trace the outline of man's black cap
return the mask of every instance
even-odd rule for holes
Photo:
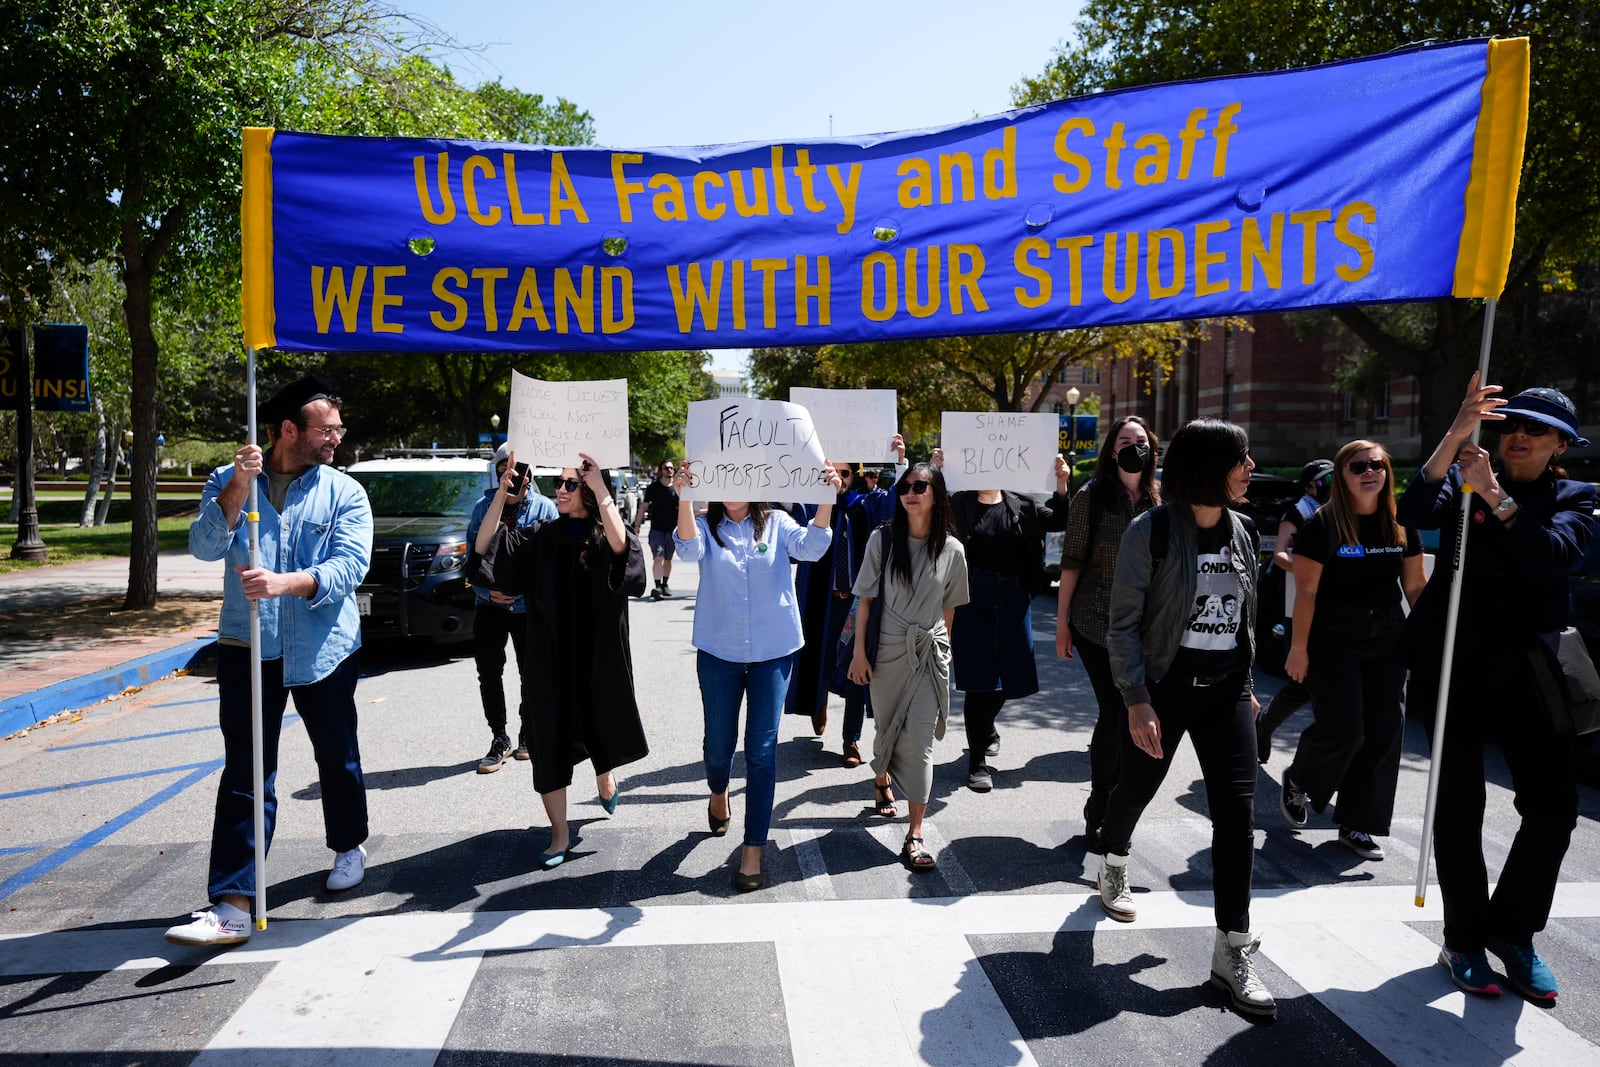
[[[303,407],[311,401],[333,397],[337,394],[337,386],[329,379],[320,375],[311,374],[296,380],[282,387],[259,407],[259,418],[264,428],[276,429],[284,419],[297,419]]]

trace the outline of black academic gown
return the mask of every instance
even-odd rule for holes
[[[646,587],[645,558],[636,534],[626,530],[626,553],[614,554],[603,537],[596,546],[587,539],[588,520],[559,519],[521,528],[500,526],[486,555],[468,563],[475,580],[503,593],[524,595],[527,606],[526,662],[519,663],[524,704],[529,712],[529,747],[536,790],[543,795],[569,786],[574,765],[589,758],[597,775],[643,758],[648,752],[636,697],[629,639],[628,598],[643,595]]]

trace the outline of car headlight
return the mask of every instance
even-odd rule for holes
[[[462,569],[465,565],[469,546],[463,542],[441,544],[436,551],[428,573],[432,574],[445,573]]]

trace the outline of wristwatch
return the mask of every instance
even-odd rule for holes
[[[1515,506],[1515,500],[1507,495],[1502,501],[1491,510],[1490,514],[1498,519],[1509,511]]]

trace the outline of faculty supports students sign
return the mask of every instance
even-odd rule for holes
[[[1308,306],[1498,295],[1507,269],[1526,115],[1528,42],[1479,40],[1426,47],[1303,70],[1171,84],[1058,102],[940,129],[858,139],[646,151],[549,148],[443,140],[331,137],[252,129],[245,132],[244,241],[247,343],[290,350],[642,350],[815,344],[1020,331],[1269,311]]]

